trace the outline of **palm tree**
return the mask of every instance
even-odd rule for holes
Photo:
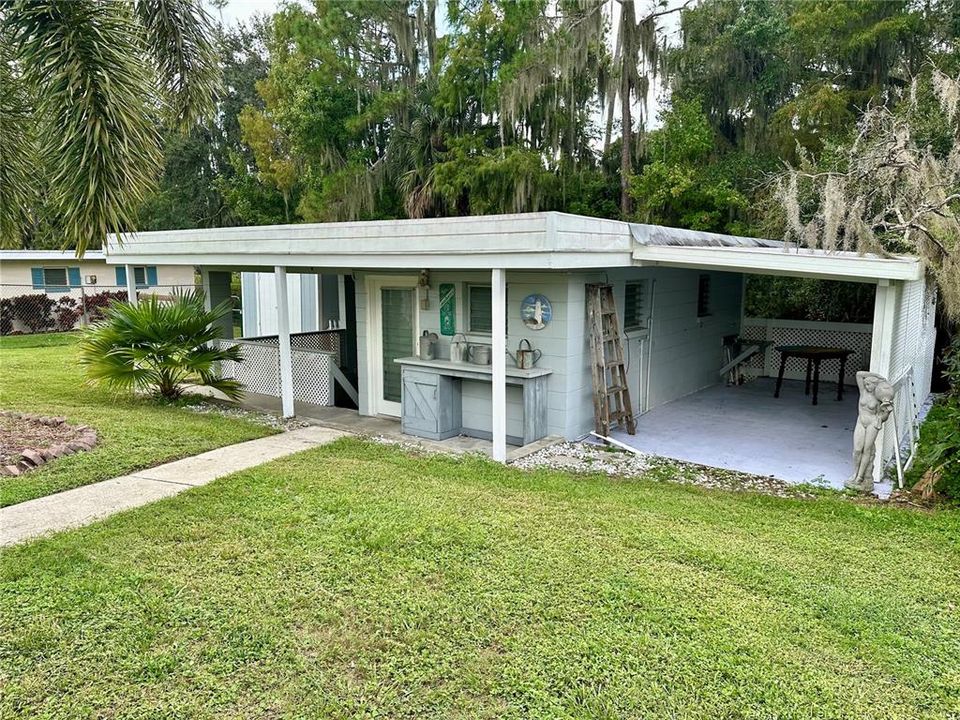
[[[106,311],[104,320],[95,323],[84,334],[79,344],[80,360],[90,381],[121,391],[139,390],[167,400],[177,399],[189,386],[206,386],[219,390],[235,401],[242,396],[242,383],[220,375],[219,364],[225,361],[241,362],[240,346],[221,347],[217,342],[220,335],[218,323],[232,312],[229,300],[210,310],[205,310],[203,293],[195,292],[177,296],[171,301],[158,299],[154,294],[143,298],[138,303],[116,302]]]
[[[211,21],[197,0],[11,0],[0,4],[0,244],[18,246],[41,205],[57,218],[64,246],[76,248],[78,257],[110,233],[136,229],[136,211],[156,180],[161,163],[160,132],[163,123],[185,128],[212,109],[218,79]]]

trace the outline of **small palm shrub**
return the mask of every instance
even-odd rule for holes
[[[90,381],[120,390],[140,390],[165,399],[175,399],[181,396],[188,385],[216,388],[235,401],[242,396],[242,384],[235,380],[223,377],[217,368],[220,361],[241,361],[239,346],[220,348],[216,342],[220,333],[215,324],[232,311],[228,301],[211,310],[205,310],[202,292],[177,295],[173,300],[160,300],[152,296],[143,297],[137,306],[126,302],[115,302],[104,312],[104,319],[92,325],[84,332],[79,345],[81,362]]]

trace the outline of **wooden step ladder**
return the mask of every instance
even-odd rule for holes
[[[632,435],[636,433],[636,422],[633,414],[627,379],[619,320],[613,295],[613,287],[608,284],[588,284],[586,289],[590,342],[592,358],[593,393],[596,433],[607,437],[613,424],[618,425]]]

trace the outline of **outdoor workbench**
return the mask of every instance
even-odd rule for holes
[[[774,396],[778,398],[781,390],[787,360],[792,357],[807,360],[805,387],[805,395],[809,395],[811,390],[811,369],[813,369],[813,393],[812,404],[817,406],[821,361],[835,359],[839,360],[839,374],[837,388],[837,401],[842,400],[846,361],[848,356],[853,354],[853,350],[835,347],[788,345],[775,347],[781,358]]]

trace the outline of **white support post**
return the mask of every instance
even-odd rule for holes
[[[126,284],[127,286],[128,302],[133,305],[137,305],[138,301],[135,278],[134,267],[130,265],[125,265]]]
[[[493,269],[491,274],[492,318],[492,456],[495,461],[506,462],[506,294],[505,271],[501,269]]]
[[[897,381],[891,376],[892,368],[892,354],[894,338],[894,327],[898,286],[885,278],[878,281],[876,291],[872,335],[870,371],[886,378],[891,382]],[[876,445],[876,453],[873,471],[874,483],[879,483],[882,479],[884,446],[887,432],[882,432]]]
[[[277,319],[279,350],[280,374],[280,390],[282,410],[282,417],[287,418],[294,416],[294,407],[291,342],[290,337],[289,306],[287,287],[287,275],[285,266],[275,266],[275,274],[277,305]]]
[[[894,324],[896,305],[896,286],[886,279],[882,279],[878,283],[876,290],[872,335],[870,371],[882,375],[892,382],[896,379],[888,376],[891,370]]]

